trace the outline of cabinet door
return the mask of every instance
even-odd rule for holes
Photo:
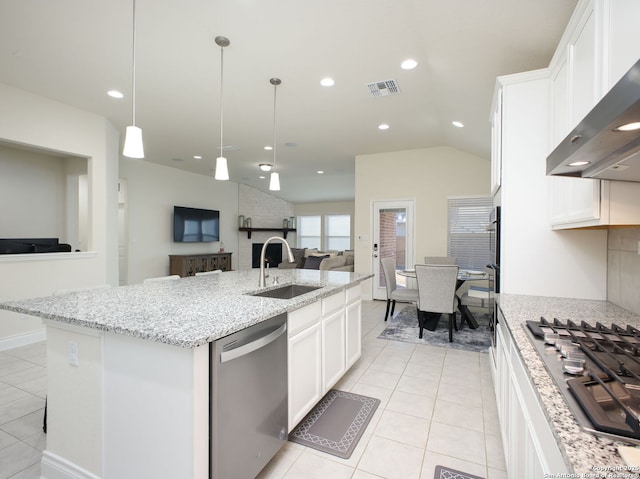
[[[348,305],[346,309],[346,369],[349,369],[357,360],[361,355],[361,301],[359,300],[356,302]]]
[[[316,323],[288,339],[288,396],[289,432],[293,429],[322,397],[322,341],[321,337],[322,328],[320,323]]]
[[[604,38],[608,39],[608,49],[605,49],[605,61],[608,66],[604,87],[604,92],[608,91],[640,58],[640,28],[638,28],[638,20],[640,16],[640,2],[636,0],[609,0],[606,4],[608,8],[608,21],[604,26]]]
[[[499,88],[495,93],[495,100],[494,110],[492,114],[492,138],[491,161],[491,194],[495,195],[501,185],[502,169],[502,98],[502,88]]]
[[[342,309],[322,319],[322,358],[323,394],[327,392],[342,376],[346,370],[345,349],[345,316],[344,309]]]

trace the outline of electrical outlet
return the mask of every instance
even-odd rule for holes
[[[70,365],[74,366],[78,366],[78,346],[77,342],[69,341],[68,346],[68,361]]]

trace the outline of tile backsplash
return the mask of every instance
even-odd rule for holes
[[[607,299],[611,302],[640,315],[640,256],[639,252],[640,242],[640,228],[620,228],[610,229],[608,233],[608,255],[607,278]]]

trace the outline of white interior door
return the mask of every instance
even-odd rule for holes
[[[414,264],[414,200],[391,200],[389,201],[374,201],[373,206],[373,241],[372,270],[374,274],[372,295],[374,299],[386,299],[386,290],[380,260],[387,257],[394,257],[396,261],[396,269],[401,270],[407,268],[413,268]],[[402,276],[396,276],[397,285],[403,285],[406,278]]]

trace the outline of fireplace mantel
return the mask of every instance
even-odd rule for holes
[[[259,232],[274,231],[278,232],[282,232],[284,239],[286,239],[289,232],[296,232],[296,228],[281,228],[283,227],[277,228],[251,228],[241,227],[238,231],[247,231],[247,238],[250,239],[253,231]]]

